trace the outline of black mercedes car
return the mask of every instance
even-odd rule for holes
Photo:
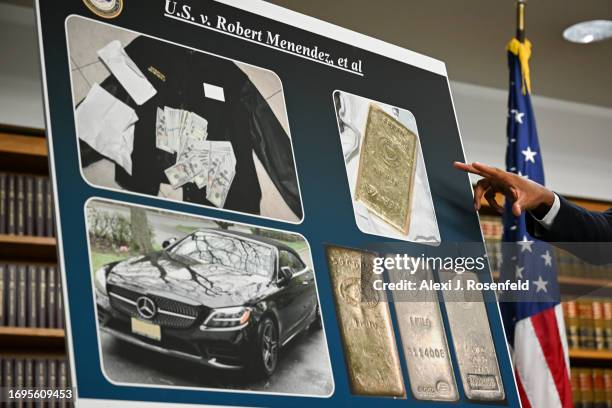
[[[293,249],[274,240],[234,231],[203,229],[192,233],[179,240],[172,239],[164,242],[162,251],[108,264],[95,272],[96,299],[100,328],[118,338],[161,353],[186,359],[223,369],[248,369],[259,376],[269,376],[276,370],[280,348],[302,331],[310,327],[320,327],[321,323],[313,272]]]

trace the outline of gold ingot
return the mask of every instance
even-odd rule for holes
[[[362,202],[371,211],[403,234],[408,234],[418,141],[417,136],[397,120],[375,105],[370,104],[361,151],[355,191],[355,199]]]
[[[362,285],[362,270],[366,272],[363,276],[370,276],[373,266],[375,254],[337,247],[327,247],[327,259],[331,277],[338,320],[342,337],[350,382],[351,392],[358,395],[381,396],[405,398],[405,388],[389,310],[384,292],[375,291],[371,285]],[[364,297],[362,292],[363,288],[372,288]]]

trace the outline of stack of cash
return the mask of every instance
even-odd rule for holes
[[[176,153],[176,164],[165,170],[166,175],[173,188],[177,189],[192,181],[200,189],[206,187],[206,198],[217,207],[223,208],[235,174],[236,161],[231,143],[227,141],[207,141],[207,120],[194,113],[180,109],[166,107],[157,109],[156,134],[156,147],[169,153]]]

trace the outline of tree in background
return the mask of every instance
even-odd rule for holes
[[[146,212],[144,209],[136,207],[131,207],[130,210],[131,232],[132,238],[132,249],[141,252],[148,253],[153,252],[152,239],[152,233],[148,221]]]

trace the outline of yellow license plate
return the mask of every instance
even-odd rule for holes
[[[161,329],[159,325],[154,324],[132,317],[131,320],[131,329],[133,333],[141,335],[158,341],[161,340]]]

